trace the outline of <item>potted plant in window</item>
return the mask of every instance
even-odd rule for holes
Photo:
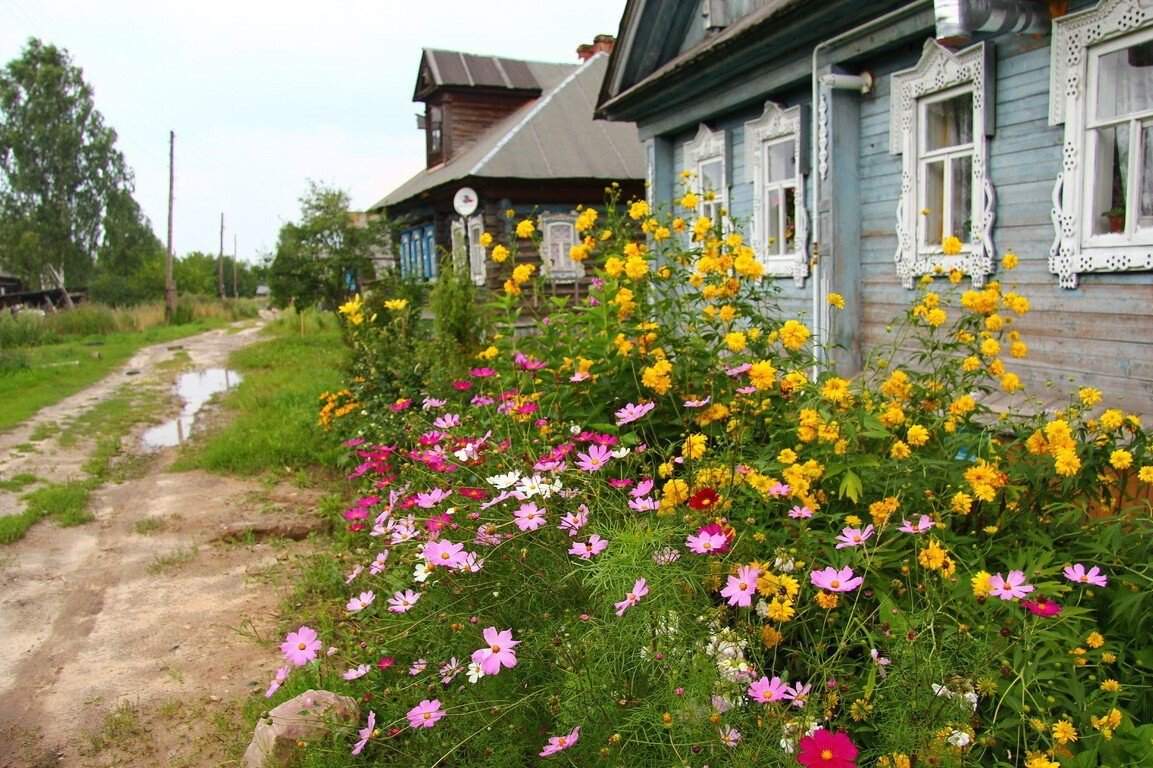
[[[1102,215],[1108,219],[1110,233],[1120,233],[1124,231],[1125,223],[1126,209],[1122,204],[1105,211]]]

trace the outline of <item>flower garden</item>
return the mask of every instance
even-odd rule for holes
[[[551,299],[514,242],[536,237],[533,220],[518,221],[507,243],[487,242],[508,278],[484,328],[442,339],[433,365],[416,364],[429,333],[412,290],[356,298],[341,309],[354,356],[345,391],[326,398],[321,422],[346,442],[359,497],[343,512],[347,604],[327,620],[289,632],[281,647],[286,662],[267,692],[273,703],[318,682],[361,701],[362,721],[305,754],[305,764],[423,766],[806,766],[813,768],[944,766],[1129,766],[1153,764],[1153,519],[1150,514],[1153,450],[1137,416],[1101,407],[1102,393],[1084,387],[1058,412],[990,412],[985,395],[1008,391],[1028,403],[1013,365],[1029,351],[1013,322],[1029,310],[1028,300],[999,282],[972,290],[960,273],[925,279],[910,309],[893,323],[891,345],[873,350],[859,376],[841,379],[801,318],[780,317],[771,284],[747,244],[695,212],[700,201],[688,193],[668,217],[639,202],[582,210],[572,258],[597,265],[591,290],[573,300]],[[1006,283],[1017,258],[1009,254],[1001,265]],[[513,332],[531,313],[535,332]]]

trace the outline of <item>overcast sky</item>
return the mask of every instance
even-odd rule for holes
[[[325,1],[115,0],[0,0],[0,64],[19,56],[26,40],[33,36],[67,49],[94,89],[96,106],[119,135],[119,144],[136,176],[136,196],[163,243],[167,218],[168,131],[176,131],[175,252],[218,250],[220,212],[225,214],[225,251],[231,252],[235,233],[241,258],[251,260],[274,247],[280,223],[295,218],[309,177],[348,190],[357,209],[371,205],[423,166],[423,133],[417,130],[411,98],[422,46],[548,61],[577,62],[575,47],[601,33],[616,34],[626,0],[582,0],[578,3],[549,0],[353,0]]]

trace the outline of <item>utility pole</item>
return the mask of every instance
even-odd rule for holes
[[[170,322],[175,315],[176,307],[176,291],[173,273],[173,261],[174,257],[173,244],[173,212],[174,190],[174,131],[170,131],[170,163],[167,231],[167,245],[165,295],[165,312],[166,320]]]
[[[233,298],[238,298],[237,262],[237,235],[234,233],[234,246],[233,257],[232,272],[233,294]]]
[[[221,299],[225,298],[224,276],[223,269],[224,247],[224,212],[221,213],[220,234],[220,239],[218,263],[218,294]]]

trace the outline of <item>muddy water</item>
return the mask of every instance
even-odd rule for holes
[[[175,391],[185,403],[178,417],[148,430],[142,435],[142,443],[145,449],[155,450],[180,444],[189,437],[197,415],[208,401],[215,395],[233,388],[241,382],[242,376],[237,372],[221,368],[209,368],[204,370],[187,373],[180,376]]]

